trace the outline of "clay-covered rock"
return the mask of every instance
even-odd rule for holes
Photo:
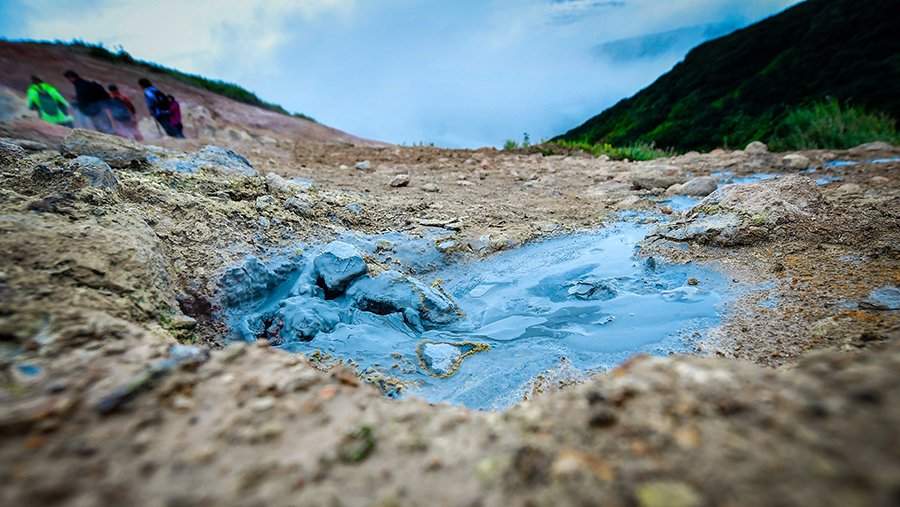
[[[342,294],[352,282],[366,273],[368,268],[366,263],[357,249],[350,244],[339,241],[334,241],[326,246],[322,252],[315,258],[313,265],[317,282],[331,295]]]
[[[450,297],[438,289],[427,286],[415,279],[391,270],[372,278],[364,278],[353,284],[347,294],[359,309],[382,315],[400,312],[409,326],[420,331],[425,327],[448,324],[456,320],[460,315],[458,307]]]
[[[634,189],[645,189],[649,190],[658,189],[667,189],[673,185],[684,183],[687,179],[680,167],[663,165],[651,165],[649,166],[641,166],[631,175],[630,179]]]

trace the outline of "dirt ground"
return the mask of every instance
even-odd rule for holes
[[[202,141],[164,142],[170,153],[94,134],[58,150],[0,142],[0,503],[7,505],[632,505],[647,506],[760,505],[895,505],[900,499],[900,342],[900,313],[871,301],[871,290],[900,283],[900,161],[869,162],[900,156],[900,149],[879,144],[845,152],[801,154],[806,163],[760,150],[721,151],[647,162],[610,161],[581,155],[296,143],[226,142],[249,159],[259,174],[253,177],[211,166],[192,174],[165,171],[165,160],[201,148]],[[763,286],[739,296],[709,339],[697,343],[697,356],[640,357],[580,384],[548,391],[505,412],[488,413],[412,400],[391,401],[344,367],[323,371],[320,365],[261,343],[224,345],[226,331],[216,317],[219,276],[246,254],[261,255],[305,241],[327,240],[344,231],[420,233],[435,226],[453,232],[459,254],[484,256],[550,235],[600,227],[623,211],[662,210],[659,233],[646,239],[641,253],[684,262],[707,262],[742,286]],[[683,214],[660,202],[669,186],[721,171],[785,174],[779,179],[719,191]],[[77,154],[97,155],[115,167],[79,166]],[[818,187],[811,179],[839,174],[843,180]],[[861,162],[840,168],[821,167],[835,159]]]

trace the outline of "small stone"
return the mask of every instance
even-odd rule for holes
[[[692,277],[687,280],[687,284],[690,286],[696,286],[700,283],[698,279]]]
[[[390,182],[390,186],[396,188],[405,187],[409,185],[410,181],[410,176],[407,174],[396,174]]]
[[[173,408],[177,410],[184,411],[188,411],[192,410],[195,406],[194,402],[190,397],[179,395],[174,397],[172,401]]]
[[[654,481],[645,483],[638,487],[635,493],[639,507],[696,507],[702,504],[702,499],[693,487],[683,482],[673,481],[664,481]]]
[[[266,397],[261,397],[254,400],[249,403],[249,408],[255,412],[262,412],[270,410],[274,407],[275,403],[275,399],[270,396],[264,396]]]
[[[857,184],[853,183],[844,183],[837,188],[834,192],[837,194],[845,196],[856,194],[862,192],[861,186]]]
[[[269,208],[274,205],[275,201],[274,197],[270,195],[263,195],[258,197],[257,197],[255,201],[255,205],[258,210],[264,210]]]
[[[811,164],[810,159],[804,155],[798,154],[790,154],[783,157],[782,161],[784,165],[788,168],[792,169],[801,170],[807,169]]]
[[[759,141],[753,141],[747,145],[744,151],[750,154],[765,154],[769,151],[767,145]]]
[[[423,191],[431,193],[435,193],[440,191],[439,187],[436,184],[432,183],[425,183],[421,188]]]
[[[354,167],[358,170],[368,170],[371,168],[371,164],[368,160],[364,160],[364,161],[357,162]]]
[[[118,181],[115,174],[109,165],[99,158],[91,156],[82,155],[77,157],[68,164],[70,168],[85,178],[90,186],[98,188],[109,189],[115,189],[118,185]]]
[[[618,418],[614,410],[608,406],[600,405],[592,408],[589,418],[589,426],[593,428],[606,428],[616,424]]]

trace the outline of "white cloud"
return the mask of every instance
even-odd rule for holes
[[[26,7],[31,14],[23,17],[25,24],[21,31],[30,38],[66,40],[76,38],[103,43],[111,47],[122,45],[135,56],[153,60],[188,71],[210,74],[227,66],[231,71],[267,68],[270,55],[288,39],[287,18],[311,20],[325,14],[349,12],[356,0],[190,0],[101,0],[92,5],[73,2],[67,6],[53,0],[29,0]]]

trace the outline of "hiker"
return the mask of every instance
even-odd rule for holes
[[[68,114],[69,104],[66,100],[55,87],[45,82],[37,76],[32,75],[31,78],[32,83],[27,90],[27,101],[29,109],[38,111],[39,116],[42,120],[52,124],[60,125],[71,128],[73,127],[73,118]]]
[[[139,141],[144,140],[138,128],[136,109],[132,102],[128,97],[121,93],[116,84],[111,84],[107,86],[111,98],[109,102],[109,108],[117,135]]]
[[[168,95],[170,106],[169,110],[171,114],[170,123],[173,129],[176,138],[184,138],[182,121],[181,116],[181,111],[179,102],[172,95]]]
[[[76,94],[76,111],[85,117],[84,123],[97,131],[109,134],[115,134],[108,110],[108,104],[110,97],[103,86],[93,81],[88,81],[82,78],[74,71],[68,70],[63,74],[74,86]]]
[[[170,109],[171,105],[170,101],[167,95],[162,92],[157,88],[146,78],[141,78],[138,82],[144,92],[145,101],[150,114],[164,130],[166,134],[172,137],[177,137],[177,133],[173,127],[171,122],[172,114]]]

